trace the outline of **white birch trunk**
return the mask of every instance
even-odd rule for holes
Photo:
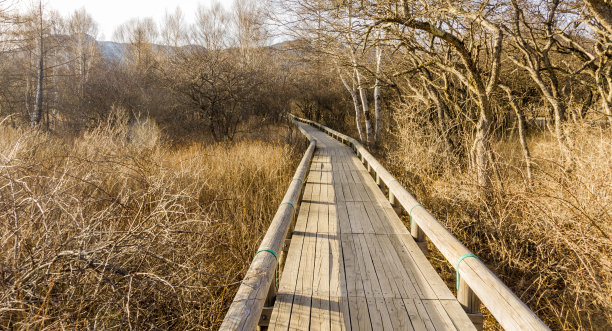
[[[39,124],[42,118],[43,112],[43,91],[44,69],[44,54],[43,33],[42,2],[39,2],[39,20],[40,24],[39,39],[39,55],[38,62],[37,89],[36,93],[34,110],[33,115],[31,119],[32,128]]]
[[[380,141],[380,137],[382,128],[381,99],[380,79],[381,69],[382,49],[377,45],[376,52],[376,58],[377,64],[375,85],[374,92],[375,121],[374,140],[374,144],[378,144]]]
[[[362,79],[358,69],[354,63],[354,71],[359,91],[364,118],[366,135],[366,143],[370,143],[372,140],[372,129],[370,121],[369,108],[366,89],[363,85]]]
[[[38,63],[37,86],[33,115],[31,118],[31,122],[32,128],[39,124],[42,118],[43,112],[43,90],[44,68],[44,62],[42,50],[43,45],[41,39],[40,45],[41,49],[40,51],[40,55]]]
[[[364,139],[363,134],[363,130],[361,126],[361,116],[360,112],[361,112],[358,99],[357,92],[354,86],[354,80],[352,86],[349,85],[342,73],[341,69],[337,65],[337,69],[342,82],[345,87],[351,95],[353,101],[355,113],[356,125],[359,134],[359,138],[363,143]]]

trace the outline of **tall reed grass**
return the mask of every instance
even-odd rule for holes
[[[304,145],[295,146],[276,141],[246,141],[229,144],[204,145],[196,143],[172,149],[159,143],[158,127],[147,122],[134,130],[122,116],[114,116],[105,124],[78,137],[60,137],[33,131],[0,126],[0,329],[119,329],[123,330],[162,329],[209,329],[218,327],[290,180]]]

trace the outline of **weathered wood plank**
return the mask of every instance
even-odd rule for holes
[[[348,219],[350,223],[351,231],[351,233],[364,233],[364,229],[361,221],[361,217],[358,211],[357,203],[355,202],[346,202],[346,207],[348,215]]]
[[[319,233],[316,238],[316,249],[314,265],[313,297],[312,301],[311,322],[311,330],[329,330],[331,321],[330,308],[330,265],[329,260],[330,252],[328,235]]]
[[[454,300],[455,298],[447,287],[438,275],[415,242],[411,235],[404,234],[396,236],[404,248],[406,248],[413,262],[411,265],[415,266],[415,269],[419,272],[418,279],[425,281],[433,291],[435,295],[438,299],[450,300]]]
[[[349,297],[364,297],[364,287],[360,275],[362,271],[359,268],[357,259],[355,246],[353,242],[351,234],[342,234],[341,237],[343,256],[347,287],[347,292]]]
[[[426,330],[435,330],[434,326],[430,319],[428,314],[420,299],[404,299],[404,304],[410,318],[412,325],[414,329],[419,331]]]
[[[392,277],[391,265],[385,266],[386,259],[385,258],[386,253],[380,248],[378,235],[372,234],[365,234],[364,236],[365,242],[370,252],[372,261],[381,290],[383,298],[391,298],[395,297],[400,298],[401,294],[394,281],[389,278]]]
[[[341,146],[332,139],[311,128],[306,128],[308,132],[319,140],[319,147],[304,192],[303,206],[295,226],[295,235],[303,235],[301,253],[287,256],[286,274],[282,276],[271,327],[284,330],[303,330],[307,329],[326,330],[396,330],[473,329],[471,322],[457,301],[435,272],[412,238],[409,231],[393,210],[387,200],[361,162],[349,148]],[[285,291],[292,288],[283,281],[292,278],[295,290],[293,296]],[[290,310],[289,327],[278,318],[286,315]],[[463,262],[467,267],[473,268],[469,258]],[[292,261],[298,256],[297,268]],[[296,249],[292,240],[290,251]],[[368,155],[361,151],[367,160]]]
[[[390,265],[393,272],[393,278],[401,294],[401,298],[418,298],[420,291],[417,291],[416,285],[413,281],[403,265],[402,259],[400,258],[391,241],[389,236],[381,236],[379,243],[381,245],[381,249],[385,251],[385,258],[388,265]]]
[[[314,279],[314,267],[316,248],[316,238],[309,233],[304,235],[304,242],[303,246],[304,254],[299,267],[298,276],[295,293],[294,301],[291,314],[289,329],[305,330],[309,328],[310,324],[310,320],[312,300],[313,283]]]
[[[402,299],[394,298],[387,298],[385,299],[388,309],[390,317],[391,315],[392,329],[395,330],[405,330],[409,331],[414,330],[408,314],[405,308],[404,303]]]
[[[373,202],[368,201],[363,203],[366,215],[370,222],[372,226],[374,233],[379,234],[387,234],[392,232],[391,224],[385,219],[381,219],[377,210]]]
[[[382,292],[368,247],[363,234],[355,234],[351,236],[355,249],[355,252],[357,263],[359,270],[359,275],[363,284],[363,286],[365,297],[382,297]]]
[[[351,324],[351,320],[349,310],[349,302],[348,297],[330,297],[331,321],[331,330],[352,330]]]
[[[303,249],[304,236],[299,234],[294,234],[292,238],[290,248],[288,253],[284,271],[281,277],[279,288],[274,310],[273,311],[269,327],[270,330],[288,330],[294,296],[298,278],[298,272]],[[301,222],[305,223],[305,219]]]
[[[439,300],[443,308],[449,316],[451,320],[455,327],[459,330],[474,330],[476,329],[474,325],[470,319],[466,316],[465,312],[459,303],[455,300]]]
[[[350,318],[351,322],[352,330],[359,331],[369,331],[373,330],[371,323],[368,309],[368,305],[365,297],[360,296],[356,297],[349,297]]]

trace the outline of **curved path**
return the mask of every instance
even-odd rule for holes
[[[317,140],[317,148],[306,183],[301,205],[292,237],[269,326],[271,330],[474,330],[474,326],[454,296],[432,267],[388,201],[352,150],[320,131],[306,124],[298,123]]]

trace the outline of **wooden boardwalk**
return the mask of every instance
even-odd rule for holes
[[[317,147],[305,185],[305,189],[291,241],[269,325],[270,330],[475,330],[474,326],[454,296],[435,271],[366,169],[351,149],[311,126],[298,123],[317,140]]]

